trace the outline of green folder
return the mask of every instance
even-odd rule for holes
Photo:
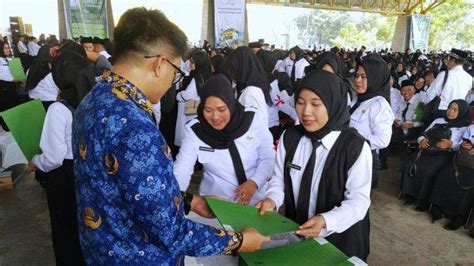
[[[260,215],[259,210],[255,207],[219,200],[210,198],[206,198],[207,203],[219,221],[223,225],[230,225],[235,230],[239,231],[247,227],[255,228],[260,234],[267,236],[296,231],[299,225],[293,221],[273,211],[269,211],[262,215]]]
[[[13,58],[9,60],[8,61],[8,65],[11,73],[14,78],[21,81],[26,80],[26,76],[23,67],[19,58]]]
[[[415,121],[418,122],[422,122],[422,121],[424,117],[424,108],[425,106],[423,102],[420,102],[417,106],[415,110],[415,114],[416,116]]]
[[[322,245],[312,239],[308,239],[303,241],[297,242],[284,246],[276,248],[260,250],[252,253],[240,253],[239,264],[240,266],[249,265],[271,265],[292,266],[296,265],[300,266],[311,265],[332,265],[330,266],[338,265],[342,266],[349,265],[353,265],[353,263],[349,262],[346,255],[329,242]]]
[[[42,153],[39,146],[41,134],[46,113],[42,103],[38,100],[33,100],[2,112],[0,114],[3,118],[13,136],[27,160],[32,160],[33,155]]]

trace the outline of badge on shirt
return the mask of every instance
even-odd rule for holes
[[[301,166],[296,165],[289,162],[287,162],[286,166],[293,169],[298,170],[298,171],[301,170]]]
[[[214,152],[215,150],[213,148],[201,146],[200,145],[199,150],[209,152]]]

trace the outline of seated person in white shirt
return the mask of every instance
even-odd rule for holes
[[[406,139],[416,139],[420,135],[422,130],[423,122],[421,121],[422,117],[417,117],[421,115],[416,112],[419,105],[422,101],[420,94],[415,94],[415,87],[411,81],[407,80],[402,82],[401,94],[404,100],[400,104],[399,109],[395,115],[395,119],[393,125],[392,142],[400,142]]]
[[[256,204],[261,213],[281,207],[285,203],[285,216],[301,224],[297,234],[307,237],[323,237],[343,251],[348,257],[356,256],[366,261],[369,251],[369,220],[368,211],[370,204],[370,196],[372,172],[372,157],[370,147],[363,137],[355,130],[347,126],[350,118],[346,105],[347,91],[342,81],[332,73],[320,70],[316,70],[307,74],[302,80],[300,89],[296,94],[296,109],[301,125],[292,127],[284,132],[278,146],[274,170],[264,200]]]
[[[417,202],[416,210],[422,212],[426,211],[431,203],[429,201],[437,173],[448,164],[452,163],[454,152],[458,150],[461,143],[462,137],[467,128],[471,123],[469,116],[469,109],[466,100],[459,99],[451,102],[448,106],[446,117],[435,119],[425,131],[426,133],[433,128],[440,127],[447,127],[451,135],[451,139],[442,139],[432,144],[430,140],[423,135],[418,138],[419,146],[421,151],[417,160],[414,162],[416,166],[416,171],[413,176],[403,176],[402,192],[405,196],[406,203],[410,203]]]
[[[275,153],[273,149],[272,136],[266,124],[258,119],[253,109],[244,108],[235,98],[234,91],[230,82],[224,75],[218,74],[210,78],[204,85],[200,96],[201,100],[198,110],[198,118],[187,123],[185,130],[185,136],[174,165],[174,174],[182,191],[186,191],[190,182],[196,160],[203,164],[203,175],[199,189],[199,195],[214,195],[227,200],[245,204],[254,204],[263,198],[273,167]]]
[[[34,155],[28,166],[29,173],[39,169],[47,173],[48,179],[46,188],[48,208],[50,213],[53,247],[57,264],[76,265],[84,265],[79,239],[76,205],[73,163],[73,156],[71,138],[72,131],[73,113],[78,106],[82,99],[95,84],[92,67],[83,55],[68,51],[60,54],[54,61],[52,71],[53,78],[60,90],[60,100],[50,105],[46,114],[40,142],[41,154]]]

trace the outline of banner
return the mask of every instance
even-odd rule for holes
[[[227,47],[235,47],[243,45],[245,26],[245,18],[246,14],[245,5],[245,0],[215,0],[214,3],[215,35],[215,39],[216,43],[215,46],[220,48]]]
[[[427,15],[421,15],[415,14],[417,15],[411,15],[410,28],[410,35],[408,48],[409,47],[414,51],[418,49],[422,50],[428,50],[428,42],[430,25],[431,21],[431,17]]]
[[[64,6],[67,34],[68,38],[78,38],[81,36],[105,38],[108,38],[107,5],[107,0],[63,0]]]

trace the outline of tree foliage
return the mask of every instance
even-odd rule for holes
[[[309,15],[300,16],[296,20],[296,24],[299,31],[298,36],[300,43],[306,47],[316,45],[335,46],[351,48],[359,47],[362,45],[375,48],[381,48],[390,47],[392,40],[397,20],[397,16],[383,16],[378,14],[368,13],[360,13],[314,9]],[[446,49],[453,47],[466,48],[474,48],[474,5],[466,0],[449,0],[443,4],[432,10],[430,14],[432,18],[429,35],[429,46],[431,50]]]

